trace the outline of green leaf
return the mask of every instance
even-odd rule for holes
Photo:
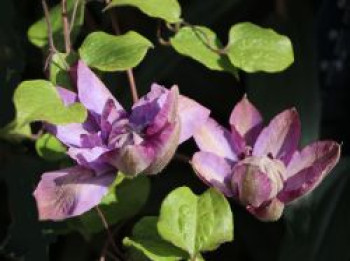
[[[183,55],[190,57],[195,60],[201,63],[211,70],[224,71],[235,73],[235,69],[230,62],[226,56],[219,53],[222,48],[222,44],[221,43],[214,32],[208,28],[201,26],[196,26],[192,27],[186,26],[182,27],[176,35],[170,39],[171,44],[177,52]]]
[[[66,148],[57,138],[50,134],[43,134],[36,142],[35,147],[38,154],[40,156],[46,160],[51,161],[58,161],[66,157],[65,153],[67,149]]]
[[[220,244],[233,240],[233,216],[229,204],[223,195],[213,189],[209,189],[203,194],[199,196],[193,194],[189,188],[185,187],[181,187],[171,192],[162,203],[158,225],[159,234],[165,239],[189,253],[191,257],[195,257],[199,252],[215,250]]]
[[[131,6],[139,8],[143,12],[149,16],[156,18],[160,18],[170,23],[176,23],[181,21],[181,8],[177,0],[146,0],[148,1],[142,0],[113,0],[107,7],[107,9],[112,7],[119,6]]]
[[[121,221],[129,218],[135,215],[139,212],[146,202],[150,191],[150,182],[148,178],[144,176],[140,176],[134,179],[123,178],[123,174],[118,174],[117,178],[114,183],[110,187],[110,191],[103,199],[99,205],[100,210],[102,211],[109,225],[114,225]],[[103,225],[100,218],[95,209],[94,209],[77,218],[70,220],[70,225],[72,229],[80,231],[85,236],[88,238],[104,229]]]
[[[20,84],[16,90],[14,96],[14,102],[17,112],[16,119],[19,126],[35,121],[45,121],[59,125],[71,123],[80,123],[84,122],[87,116],[87,111],[79,102],[66,107],[63,103],[55,87],[50,82],[42,80],[32,80],[30,81],[25,81]]]
[[[54,85],[64,87],[68,89],[72,89],[71,83],[71,79],[69,73],[70,68],[78,59],[79,58],[77,54],[73,52],[71,52],[71,53],[67,55],[66,53],[56,53],[52,56],[52,60],[50,66],[50,80]]]
[[[31,134],[31,129],[29,124],[21,125],[21,126],[16,123],[16,121],[12,121],[4,127],[0,129],[0,138],[3,139],[13,142],[19,142],[22,140],[30,137],[32,133]]]
[[[247,72],[255,72],[259,71],[270,72],[276,72],[283,71],[293,63],[294,59],[292,44],[289,38],[286,36],[281,35],[270,29],[263,28],[248,22],[245,22],[234,25],[231,29],[229,35],[229,43],[226,50],[228,56],[233,65]]]
[[[56,48],[63,51],[64,44],[62,14],[61,4],[58,4],[50,10],[50,18],[53,35],[53,38]],[[48,43],[47,25],[46,23],[45,16],[31,26],[27,32],[29,40],[32,44],[40,48],[44,48],[47,47]],[[73,13],[74,8],[76,1],[79,1],[75,19],[73,29],[70,36],[73,41],[77,36],[84,21],[84,9],[85,7],[84,0],[67,0],[67,7],[68,17],[71,18]],[[41,4],[37,7],[41,8]]]
[[[174,246],[168,242],[162,239],[158,233],[157,229],[157,225],[158,217],[144,217],[134,226],[132,234],[132,239],[127,237],[123,240],[123,244],[128,247],[133,247],[141,252],[148,257],[151,261],[174,261],[183,259],[188,258],[188,254],[182,250]]]
[[[119,36],[112,35],[102,32],[95,32],[88,35],[79,50],[80,55],[87,65],[103,71],[123,71],[137,66],[144,58],[149,48],[153,47],[153,44],[147,39],[135,32],[131,31],[123,35]]]

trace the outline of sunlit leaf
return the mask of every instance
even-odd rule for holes
[[[233,65],[247,72],[255,72],[259,71],[270,72],[278,72],[284,70],[293,63],[294,59],[292,44],[288,37],[277,33],[271,29],[266,29],[248,22],[245,22],[234,25],[231,29],[229,35],[229,43],[226,50],[228,56]]]
[[[139,8],[143,12],[149,16],[156,18],[160,18],[170,23],[175,23],[181,21],[180,17],[181,15],[181,8],[177,0],[146,0],[148,1],[142,0],[114,0],[106,7],[109,8],[119,6],[131,6]]]
[[[52,135],[50,134],[44,134],[36,141],[35,146],[37,152],[39,156],[40,156],[46,160],[51,161],[57,161],[62,159],[66,157],[65,153],[67,149],[66,148],[59,140]]]
[[[87,65],[103,71],[123,71],[137,66],[144,58],[149,48],[153,47],[151,42],[136,32],[131,31],[123,35],[116,36],[101,32],[95,32],[88,35],[79,50],[80,55]]]
[[[63,103],[55,87],[50,82],[43,80],[33,80],[31,81],[25,81],[20,84],[16,90],[14,96],[14,102],[16,109],[16,119],[19,126],[35,121],[46,121],[55,124],[79,123],[84,122],[87,116],[87,110],[79,103],[75,103],[67,107]]]
[[[171,192],[162,203],[158,225],[159,234],[166,240],[171,242],[178,247],[188,252],[191,257],[195,257],[199,252],[215,250],[221,243],[233,241],[233,216],[229,204],[223,195],[213,189],[209,189],[200,196],[195,195],[188,187],[181,187]]]

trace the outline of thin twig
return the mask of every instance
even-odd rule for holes
[[[221,49],[218,49],[211,46],[211,44],[210,40],[205,32],[199,28],[187,22],[182,22],[184,25],[190,27],[196,35],[202,42],[207,48],[216,53],[221,55],[226,53],[225,50],[225,48]]]
[[[97,205],[95,208],[99,216],[104,227],[106,231],[109,242],[109,243],[112,247],[116,254],[120,256],[121,258],[123,255],[115,243],[112,233],[110,232],[108,223],[103,213],[99,207]]]
[[[133,102],[136,103],[139,99],[134,75],[132,69],[128,69],[127,71],[127,75],[129,83],[130,90],[132,95]],[[113,29],[116,35],[120,35],[121,33],[116,13],[113,9],[108,11],[109,15],[110,16]],[[108,5],[110,2],[110,0],[105,0],[106,4]]]
[[[168,46],[169,46],[172,44],[168,41],[164,40],[164,38],[162,36],[162,23],[160,19],[158,22],[157,29],[156,33],[158,41],[161,45]]]
[[[70,21],[70,27],[69,31],[71,34],[74,28],[74,25],[76,17],[78,7],[80,3],[80,0],[76,0],[74,6]]]
[[[191,160],[190,157],[189,157],[186,155],[178,153],[177,152],[174,156],[174,160],[177,160],[182,162],[185,163],[191,164]]]
[[[71,50],[70,32],[70,28],[69,24],[67,8],[67,0],[62,0],[62,12],[63,30],[65,46],[65,50],[67,54],[69,54]]]
[[[47,31],[49,47],[49,54],[47,58],[46,59],[44,67],[44,72],[47,69],[53,54],[57,52],[57,50],[54,44],[53,37],[52,25],[51,24],[50,15],[48,6],[46,2],[46,0],[43,0],[41,1],[44,14],[47,27]]]

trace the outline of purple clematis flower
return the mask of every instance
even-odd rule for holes
[[[333,141],[319,141],[309,145],[298,151],[301,128],[298,114],[295,109],[287,109],[273,118],[267,127],[263,127],[262,117],[257,109],[244,97],[233,109],[230,119],[231,131],[226,129],[210,118],[194,135],[195,140],[200,150],[193,156],[192,163],[197,175],[207,184],[215,187],[228,197],[232,197],[245,207],[249,212],[262,221],[277,221],[281,216],[285,205],[313,190],[332,169],[338,161],[340,156],[340,145]]]
[[[134,104],[130,113],[126,112],[109,91],[97,77],[81,60],[77,65],[76,72],[76,77],[77,94],[66,89],[57,87],[58,92],[66,106],[79,101],[88,109],[88,119],[82,124],[75,123],[57,126],[47,124],[47,129],[68,147],[68,155],[77,162],[77,166],[66,169],[44,173],[39,184],[34,193],[39,212],[39,219],[44,220],[48,219],[58,220],[82,214],[98,204],[108,190],[108,186],[112,183],[118,170],[122,171],[126,175],[135,176],[141,173],[152,175],[158,173],[166,166],[173,156],[178,145],[190,138],[201,123],[205,123],[210,113],[207,109],[187,97],[179,95],[178,87],[174,86],[169,90],[154,83],[150,92]]]

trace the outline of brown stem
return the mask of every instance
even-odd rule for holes
[[[71,50],[70,32],[70,28],[69,24],[67,8],[67,0],[62,0],[62,12],[63,30],[65,46],[65,50],[67,54],[69,54]]]
[[[112,247],[116,254],[122,257],[123,255],[118,248],[114,241],[112,233],[110,232],[108,223],[103,213],[99,207],[100,206],[96,206],[95,208],[99,216],[104,227],[106,231],[109,242],[109,243]]]
[[[136,103],[139,99],[134,75],[132,69],[128,69],[127,71],[127,75],[129,83],[130,90],[132,95],[133,102]],[[120,35],[121,33],[116,13],[113,9],[108,11],[109,15],[110,16],[113,29],[116,35]],[[106,4],[108,5],[110,2],[110,0],[105,0]]]
[[[178,160],[179,161],[188,164],[186,163],[191,164],[191,160],[190,157],[189,157],[186,155],[178,153],[177,152],[174,156],[174,160]]]
[[[45,18],[47,26],[47,30],[48,38],[49,48],[51,52],[56,52],[56,49],[54,45],[53,36],[52,27],[51,23],[49,10],[47,5],[46,0],[42,0],[42,6],[44,13]]]

